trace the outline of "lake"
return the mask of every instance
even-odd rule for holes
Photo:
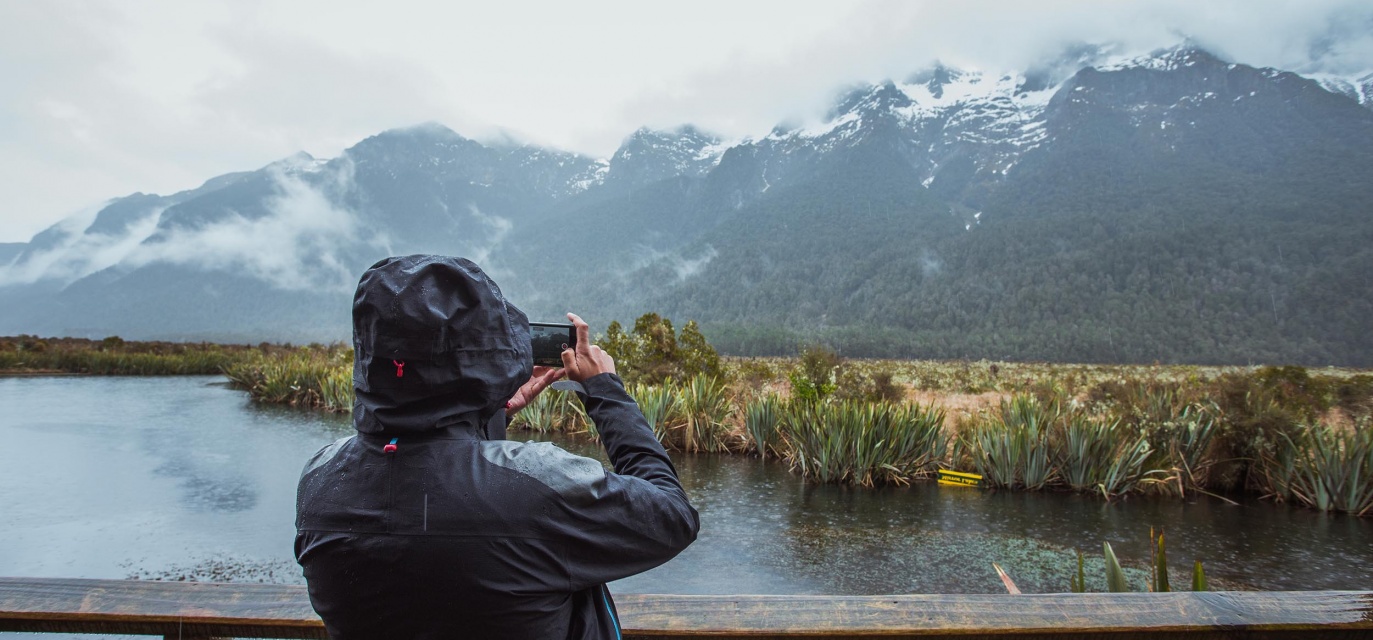
[[[1172,583],[1185,585],[1192,560],[1201,559],[1214,586],[1238,589],[1373,589],[1373,521],[1254,501],[1236,507],[1204,496],[1190,500],[1135,498],[1112,505],[1090,496],[996,492],[940,487],[931,482],[873,490],[807,485],[781,464],[743,456],[674,454],[674,461],[703,522],[699,541],[665,566],[611,584],[614,592],[805,594],[977,593],[1005,592],[990,563],[998,562],[1025,592],[1066,591],[1078,549],[1088,554],[1089,588],[1104,589],[1100,559],[1102,541],[1110,542],[1142,590],[1150,526],[1166,530],[1170,565],[1179,570]],[[318,448],[353,431],[349,417],[257,405],[217,377],[72,377],[0,377],[0,575],[22,576],[302,582],[292,554],[295,485],[303,462]],[[561,435],[550,438],[574,452],[602,457],[595,442]],[[535,433],[512,431],[511,439],[551,439]]]

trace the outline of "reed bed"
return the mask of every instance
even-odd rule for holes
[[[733,360],[731,377],[699,376],[658,385],[630,384],[630,390],[658,439],[668,448],[688,452],[740,452],[781,459],[809,481],[870,486],[911,482],[943,466],[981,472],[986,486],[1014,490],[1067,490],[1115,500],[1141,493],[1217,495],[1244,492],[1331,511],[1373,516],[1373,433],[1368,416],[1373,405],[1373,377],[1349,370],[1312,376],[1297,368],[1098,367],[1094,366],[1036,365],[1065,378],[1010,382],[1006,378],[1036,369],[1029,365],[990,369],[967,386],[958,372],[976,370],[974,365],[944,363],[907,365],[927,382],[977,389],[989,378],[1001,389],[1025,389],[1004,395],[998,405],[946,423],[942,405],[868,399],[868,394],[837,392],[820,400],[790,397],[786,361],[761,359],[746,365]],[[345,411],[351,407],[350,355],[346,349],[301,349],[252,355],[225,369],[258,400]],[[574,394],[549,390],[514,419],[517,428],[598,434]],[[845,374],[844,380],[886,379],[880,364],[863,363],[871,371]],[[1149,373],[1141,379],[1119,378],[1128,371]]]
[[[1138,493],[1225,495],[1247,493],[1321,510],[1373,516],[1373,377],[1367,371],[1289,367],[1216,367],[967,362],[837,361],[832,392],[806,401],[792,396],[792,379],[801,368],[797,358],[731,359],[720,376],[701,375],[657,385],[629,385],[657,438],[669,449],[696,452],[739,452],[784,460],[809,481],[872,485],[909,482],[943,466],[979,471],[988,486],[1016,490],[1067,490],[1100,495],[1110,501]],[[225,374],[258,401],[346,412],[353,404],[351,351],[344,346],[234,345],[126,342],[114,337],[99,341],[21,336],[0,339],[0,372],[129,375]],[[516,428],[598,434],[574,394],[550,390],[515,417]],[[989,393],[993,403],[945,418],[945,400]]]
[[[513,417],[511,427],[543,432],[562,432],[575,433],[584,432],[596,437],[593,423],[588,419],[584,409],[574,392],[548,389]]]
[[[236,385],[245,389],[256,401],[318,409],[334,412],[349,412],[353,408],[352,351],[345,348],[304,347],[285,353],[269,355],[259,353],[226,366],[223,373]]]
[[[628,391],[638,404],[654,434],[660,442],[669,442],[672,425],[681,423],[681,412],[679,394],[672,386],[636,384],[630,386]]]
[[[1279,500],[1292,500],[1321,511],[1333,511],[1367,515],[1373,510],[1373,429],[1366,421],[1354,430],[1339,430],[1326,425],[1303,425],[1295,437],[1287,437],[1289,446],[1281,449],[1279,454],[1264,461],[1262,472]]]
[[[797,400],[787,404],[777,425],[781,436],[783,456],[801,476],[823,483],[840,483],[871,487],[878,484],[903,484],[914,478],[930,474],[946,456],[948,443],[943,431],[943,412],[933,407],[850,401],[831,403]]]
[[[220,373],[223,368],[261,352],[258,348],[242,345],[223,345],[207,343],[129,342],[113,337],[98,341],[72,338],[39,338],[32,336],[0,337],[0,373],[17,374],[155,375],[211,375]]]
[[[779,426],[785,406],[783,401],[775,394],[767,394],[747,402],[745,406],[744,427],[749,448],[763,458],[782,456]]]

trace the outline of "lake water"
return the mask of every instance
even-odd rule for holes
[[[996,493],[918,483],[912,486],[871,490],[808,486],[782,466],[743,456],[678,455],[673,457],[703,522],[699,541],[667,565],[612,584],[612,592],[806,594],[993,593],[1005,591],[990,564],[997,561],[1025,592],[1066,591],[1078,548],[1088,554],[1089,587],[1105,588],[1100,569],[1101,543],[1108,540],[1126,565],[1144,566],[1150,526],[1166,529],[1170,564],[1180,570],[1172,584],[1188,584],[1181,570],[1201,558],[1214,585],[1244,589],[1373,589],[1373,520],[1257,502],[1235,507],[1207,498],[1186,501],[1138,499],[1110,505],[1092,497],[1057,494]],[[292,554],[295,485],[303,462],[321,446],[351,432],[350,418],[256,405],[217,377],[0,377],[0,575],[22,576],[302,582]],[[562,436],[554,439],[572,451],[602,457],[595,443]],[[537,434],[511,432],[514,439],[542,439]],[[1130,573],[1142,590],[1143,570]]]

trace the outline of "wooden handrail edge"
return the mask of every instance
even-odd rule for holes
[[[1228,592],[1153,594],[933,594],[876,596],[696,595],[622,594],[615,596],[626,636],[699,637],[800,637],[824,635],[905,636],[1070,636],[1150,633],[1173,637],[1213,635],[1230,631],[1293,633],[1336,636],[1353,631],[1373,635],[1373,591],[1319,591],[1315,592]],[[165,634],[184,626],[248,637],[323,637],[323,626],[311,607],[303,585],[278,585],[0,577],[0,631],[20,630]]]

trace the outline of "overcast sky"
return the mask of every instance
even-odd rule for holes
[[[1223,0],[932,2],[903,1],[695,0],[688,2],[448,2],[396,0],[367,4],[337,1],[135,1],[0,0],[0,242],[21,241],[78,209],[136,191],[167,193],[195,186],[216,174],[256,168],[300,150],[325,158],[383,129],[435,120],[476,139],[505,133],[524,140],[607,157],[627,134],[640,126],[669,127],[689,122],[728,136],[763,135],[777,122],[815,117],[846,84],[905,75],[935,60],[992,70],[1018,69],[1072,41],[1118,42],[1135,51],[1168,45],[1187,35],[1235,61],[1297,70],[1353,73],[1373,69],[1373,4],[1365,0]]]

